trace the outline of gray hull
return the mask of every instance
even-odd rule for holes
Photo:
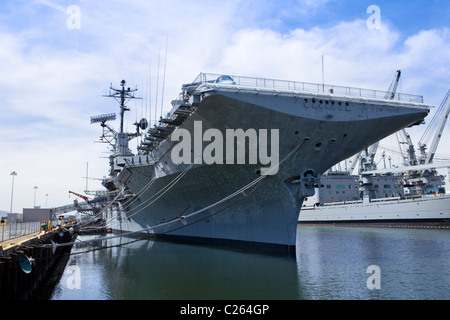
[[[299,92],[259,91],[217,85],[213,88],[208,87],[198,88],[194,104],[196,111],[178,128],[194,133],[194,121],[201,121],[203,131],[213,128],[225,133],[226,129],[279,129],[279,154],[280,166],[278,174],[260,177],[260,169],[267,164],[196,164],[191,167],[187,164],[173,164],[170,152],[176,143],[167,138],[150,155],[128,158],[118,177],[119,182],[132,192],[132,196],[121,204],[122,208],[118,219],[109,219],[109,226],[118,231],[187,239],[204,242],[230,242],[253,243],[268,245],[295,246],[298,216],[304,197],[314,195],[314,184],[323,172],[336,163],[396,131],[422,120],[429,110],[421,104],[395,102]],[[235,192],[247,186],[242,192]],[[271,147],[269,138],[269,152]]]

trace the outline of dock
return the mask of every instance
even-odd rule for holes
[[[58,280],[62,274],[69,257],[73,245],[53,246],[53,243],[57,244],[70,243],[75,240],[76,234],[72,234],[68,232],[68,228],[59,228],[50,230],[42,230],[8,240],[0,243],[0,297],[1,301],[10,300],[27,300],[46,299],[47,292]],[[19,262],[19,257],[24,255],[32,259],[29,270],[24,270]]]
[[[2,252],[3,251],[7,251],[17,246],[28,243],[30,241],[37,239],[46,234],[46,232],[44,231],[38,231],[40,232],[36,232],[28,234],[15,238],[7,240],[0,242],[0,257]]]

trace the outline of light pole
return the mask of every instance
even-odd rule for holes
[[[34,208],[36,208],[36,192],[38,188],[37,186],[34,186],[34,191],[35,189],[34,194]]]
[[[10,213],[12,213],[13,199],[14,182],[14,177],[18,174],[14,171],[10,174],[12,177],[12,184],[11,199]]]
[[[48,198],[49,194],[47,192],[46,197],[46,208],[48,208]]]

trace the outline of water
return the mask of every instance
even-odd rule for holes
[[[133,241],[127,238],[116,238],[72,249],[73,254],[68,261],[65,271],[51,296],[51,300],[125,300],[132,299],[197,300],[223,299],[278,300],[313,300],[422,299],[450,299],[450,230],[342,227],[320,226],[298,226],[296,256],[284,256],[255,253],[206,246],[179,244],[169,242],[148,240],[134,242],[121,246],[92,251],[100,246],[110,246]],[[369,265],[380,268],[374,273],[367,273]],[[87,240],[101,236],[79,236],[79,240]]]

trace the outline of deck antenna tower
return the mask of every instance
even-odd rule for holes
[[[151,66],[151,61],[149,61],[149,68],[147,76],[147,87],[148,95],[147,99],[148,109],[148,113],[145,114],[149,116],[149,123],[151,123],[151,109],[152,111],[151,102],[152,97],[151,82],[152,71]]]
[[[323,92],[325,91],[324,88],[324,55],[322,55],[322,84]]]
[[[87,161],[86,166],[86,186],[85,190],[87,191],[88,189],[89,169],[89,164]]]
[[[132,89],[126,86],[126,81],[122,79],[119,89],[110,86],[110,90],[108,95],[102,95],[105,97],[113,98],[120,104],[120,131],[118,132],[108,125],[107,122],[116,119],[116,114],[107,114],[91,117],[91,123],[100,123],[103,129],[102,135],[100,138],[101,142],[109,143],[112,148],[112,155],[110,155],[110,165],[111,169],[110,174],[111,176],[115,175],[114,171],[114,159],[119,156],[132,156],[133,154],[128,146],[130,140],[141,135],[141,130],[144,132],[148,125],[147,119],[143,118],[138,122],[135,122],[136,130],[134,133],[124,132],[124,122],[125,112],[131,110],[127,106],[128,102],[135,99],[143,99],[134,95],[134,94],[138,89]]]
[[[121,120],[120,129],[120,133],[125,133],[123,132],[124,116],[125,112],[130,110],[126,105],[130,100],[135,99],[141,99],[134,96],[134,92],[138,90],[137,88],[135,89],[131,89],[130,87],[126,88],[126,81],[122,80],[120,86],[121,84],[121,89],[117,89],[112,87],[112,84],[110,87],[110,91],[109,95],[105,95],[105,97],[111,97],[115,99],[120,105],[120,122]]]
[[[158,63],[157,76],[156,91],[155,108],[155,125],[156,127],[157,118],[158,100],[159,82],[159,72],[160,66],[161,50],[159,50]]]
[[[161,104],[161,117],[162,119],[163,112],[164,96],[165,84],[166,70],[167,60],[168,42],[168,37],[167,35],[166,42],[166,48],[164,64],[163,81],[162,91]]]

